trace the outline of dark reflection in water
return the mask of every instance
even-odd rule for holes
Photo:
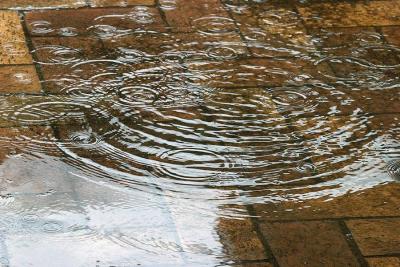
[[[188,20],[171,18],[167,26],[156,8],[141,6],[120,9],[68,10],[25,13],[25,20],[32,42],[34,57],[42,79],[43,95],[3,96],[0,108],[1,139],[1,153],[0,246],[7,246],[4,262],[13,261],[19,266],[50,266],[42,256],[32,260],[32,255],[55,254],[58,261],[52,266],[135,266],[223,266],[232,264],[220,240],[230,240],[231,223],[249,230],[247,206],[336,198],[351,193],[360,192],[400,178],[399,110],[400,48],[386,42],[379,31],[371,27],[307,29],[295,10],[285,6],[245,1],[209,1],[208,5],[200,4],[199,11]],[[160,0],[159,7],[165,16],[188,12],[184,1]]]

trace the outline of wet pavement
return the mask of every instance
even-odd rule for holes
[[[400,264],[400,0],[355,1],[173,0],[1,0],[0,9],[0,266],[94,266],[98,267],[165,266],[241,266],[245,267],[350,266],[388,267]]]

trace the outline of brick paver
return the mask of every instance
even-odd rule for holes
[[[307,26],[314,27],[344,27],[367,26],[379,26],[400,25],[400,19],[398,15],[400,11],[400,5],[398,1],[372,1],[367,3],[363,2],[351,3],[346,2],[330,3],[320,3],[312,4],[307,7],[298,7],[299,12],[304,19]]]
[[[40,93],[41,87],[36,71],[35,67],[31,65],[22,65],[18,66],[0,66],[0,93]]]
[[[400,26],[390,26],[388,27],[382,27],[382,31],[385,38],[390,45],[393,45],[399,47],[400,45]]]
[[[335,222],[298,222],[294,223],[264,223],[260,226],[270,245],[273,253],[277,259],[279,266],[285,267],[286,266],[361,266],[354,255],[353,255],[345,238],[341,233],[339,225]]]
[[[0,11],[0,30],[1,28],[0,37],[0,64],[28,64],[32,63],[32,59],[25,42],[25,39],[23,30],[18,13],[13,11]]]
[[[220,236],[222,244],[226,244],[225,247],[229,256],[229,258],[243,261],[250,260],[263,260],[267,258],[262,242],[260,241],[256,231],[250,218],[241,219],[237,220],[235,219],[221,218],[218,225],[218,232]]]
[[[368,258],[367,260],[370,266],[371,267],[399,267],[400,265],[400,258],[398,257],[383,257],[381,258]]]
[[[236,28],[233,22],[219,0],[176,0],[173,9],[168,9],[164,11],[168,23],[172,31],[177,32],[190,32],[201,31],[212,34],[224,34],[233,32]]]
[[[153,7],[139,7],[128,8],[103,8],[81,9],[78,13],[74,10],[44,11],[27,12],[26,17],[26,21],[28,29],[31,35],[36,36],[63,35],[63,29],[67,29],[77,35],[92,35],[106,38],[120,34],[125,34],[137,31],[149,30],[156,31],[165,31],[165,25],[157,9]]]
[[[0,3],[0,8],[9,8],[16,9],[14,8],[23,9],[29,9],[36,8],[34,9],[42,8],[46,8],[50,7],[55,8],[63,8],[61,7],[68,8],[75,8],[84,6],[87,3],[83,0],[2,0]]]
[[[124,7],[134,5],[153,5],[155,4],[155,0],[91,0],[90,2],[91,6],[96,7],[110,7],[115,6]]]
[[[351,220],[346,222],[362,252],[364,256],[383,255],[387,255],[396,254],[400,253],[400,219],[383,219],[369,220]]]

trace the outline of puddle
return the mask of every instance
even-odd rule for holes
[[[372,189],[399,179],[400,154],[399,93],[400,48],[386,42],[377,29],[357,27],[349,29],[308,29],[296,9],[263,1],[209,1],[198,3],[192,1],[160,0],[156,5],[52,10],[23,12],[32,55],[41,81],[42,91],[37,94],[4,94],[0,103],[1,149],[0,211],[0,266],[25,266],[236,266],[242,261],[231,254],[218,225],[235,228],[235,220],[264,215],[248,212],[252,205],[269,207],[268,213],[275,213],[274,205],[293,203],[300,209],[307,208],[307,201],[330,200]],[[15,73],[8,78],[28,85],[33,79],[25,73]],[[16,48],[19,41],[6,44],[9,52]],[[254,262],[268,262],[263,255]]]

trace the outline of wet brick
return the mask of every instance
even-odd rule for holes
[[[175,60],[187,60],[210,59],[218,60],[226,58],[233,58],[247,54],[246,48],[239,35],[221,36],[208,36],[197,33],[168,33],[163,34],[152,34],[130,35],[104,41],[106,49],[111,50],[110,54],[118,58],[129,60],[129,51],[133,56],[132,60],[138,59],[136,53],[144,60],[154,59]]]
[[[0,11],[0,64],[31,64],[32,60],[31,56],[25,42],[24,32],[20,21],[18,13],[14,11]]]
[[[63,35],[63,29],[68,29],[76,35],[92,35],[104,38],[112,38],[116,35],[148,30],[157,31],[165,31],[165,26],[157,9],[153,7],[144,7],[120,8],[97,8],[73,10],[61,10],[35,11],[26,13],[26,21],[28,28],[30,34],[34,36],[46,36]]]
[[[266,259],[266,257],[263,246],[257,235],[257,233],[254,229],[252,222],[250,218],[239,219],[221,218],[218,223],[218,233],[226,251],[226,252],[230,259],[235,260],[240,260],[244,261],[249,260],[259,260]]]
[[[234,23],[230,18],[228,14],[219,0],[175,0],[176,3],[173,9],[165,9],[164,12],[169,25],[174,32],[184,32],[201,31],[216,35],[229,33],[236,30]]]
[[[124,7],[134,5],[155,5],[155,0],[91,0],[91,6],[96,7],[106,7],[115,6]]]
[[[281,56],[298,56],[313,51],[314,48],[309,35],[307,35],[306,30],[302,24],[302,22],[291,6],[266,4],[261,7],[247,9],[242,12],[233,12],[232,14],[240,30],[249,46],[250,51],[256,56],[278,57]]]
[[[319,197],[315,196],[309,199],[305,199],[301,201],[284,201],[277,203],[272,203],[258,204],[254,205],[256,213],[264,220],[290,220],[313,219],[322,219],[348,217],[395,216],[400,216],[400,206],[398,193],[400,189],[400,185],[395,183],[376,186],[372,189],[367,189],[354,193],[348,193],[341,196],[329,197]],[[294,192],[305,195],[308,191],[312,196],[315,195],[311,188],[306,189],[298,189]],[[263,192],[259,191],[258,195],[265,195],[269,193],[267,189]],[[280,197],[285,197],[284,192],[275,196],[271,196],[271,198]]]
[[[218,62],[206,61],[201,61],[188,64],[189,69],[194,73],[203,77],[199,82],[208,86],[215,87],[246,87],[269,86],[296,85],[300,85],[326,79],[323,75],[332,75],[328,66],[324,62],[315,66],[312,62],[300,59],[293,58],[289,60],[285,59],[246,59],[230,60]]]
[[[60,92],[71,83],[79,83],[82,79],[86,80],[101,73],[105,66],[112,65],[105,61],[100,61],[106,58],[107,54],[100,41],[94,38],[77,37],[73,38],[65,37],[47,37],[43,38],[33,38],[33,43],[35,50],[35,55],[37,59],[44,78],[44,90],[48,92]],[[96,63],[73,67],[77,64],[84,62],[91,62],[93,59]]]
[[[400,47],[400,26],[389,26],[387,27],[382,27],[382,32],[385,38],[390,45],[394,45],[395,46]]]
[[[328,27],[344,27],[367,26],[377,26],[400,25],[400,5],[398,1],[393,0],[391,1],[381,1],[359,2],[352,3],[342,2],[315,3],[305,7],[298,7],[298,9],[305,22],[306,26],[313,27],[319,27],[323,28]]]
[[[0,66],[0,93],[26,93],[37,94],[41,92],[41,87],[36,71],[35,67],[32,65],[23,65],[19,66]]]
[[[346,222],[353,235],[353,236],[359,247],[363,255],[367,256],[396,254],[400,253],[400,219],[382,219],[356,220],[351,220]]]
[[[283,267],[300,266],[360,266],[346,241],[345,236],[341,233],[339,225],[335,222],[317,222],[270,223],[263,223],[260,225],[262,233],[264,234],[279,265]]]
[[[377,257],[375,258],[367,258],[367,261],[370,267],[400,267],[400,258],[398,257]]]
[[[9,8],[34,9],[47,7],[56,8],[74,8],[81,7],[86,5],[85,0],[2,0],[0,3],[0,8]]]

